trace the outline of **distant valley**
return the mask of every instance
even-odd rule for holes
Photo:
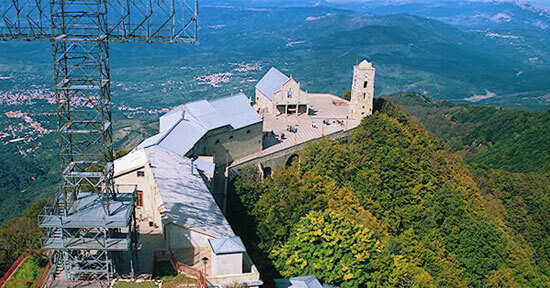
[[[238,4],[221,7],[214,1],[206,1],[200,12],[199,45],[191,46],[134,44],[130,45],[111,45],[111,59],[114,107],[117,149],[128,149],[156,130],[154,120],[169,108],[187,101],[204,98],[211,99],[244,91],[249,96],[254,94],[254,83],[273,65],[300,81],[305,89],[312,92],[331,92],[339,96],[351,86],[351,68],[359,59],[366,58],[373,62],[377,70],[376,95],[380,97],[404,91],[412,91],[432,100],[436,99],[494,105],[531,111],[545,111],[550,105],[550,30],[530,23],[519,25],[509,22],[482,21],[468,25],[442,19],[434,10],[411,10],[424,17],[402,14],[404,7],[369,8],[338,5],[307,7],[250,7]],[[0,127],[1,155],[6,155],[2,169],[5,177],[12,180],[2,186],[2,222],[17,214],[37,197],[52,195],[57,179],[57,145],[55,141],[55,106],[52,92],[50,43],[0,43]],[[515,17],[532,17],[533,11],[506,5],[489,9],[492,18],[504,9]],[[8,176],[19,167],[23,167],[17,177]],[[12,203],[18,203],[14,209],[7,209]],[[471,9],[460,13],[472,14]],[[544,23],[544,13],[539,20]]]

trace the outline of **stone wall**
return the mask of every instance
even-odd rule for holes
[[[255,101],[255,105],[257,109],[260,114],[265,112],[268,113],[274,113],[275,109],[275,106],[272,101],[265,96],[260,90],[256,89],[256,94],[255,92],[256,97]]]
[[[359,64],[354,66],[353,79],[350,102],[351,104],[350,117],[355,118],[362,118],[373,113],[373,105],[375,82],[375,69],[372,64],[364,60]]]
[[[210,131],[198,142],[190,153],[194,157],[205,155],[213,155],[215,158],[215,162],[216,166],[224,166],[236,159],[261,151],[262,147],[262,122],[260,122],[249,126],[234,130],[229,130],[225,127],[220,128]]]

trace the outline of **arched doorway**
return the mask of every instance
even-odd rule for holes
[[[299,160],[299,156],[296,154],[292,154],[287,160],[285,165],[287,166],[285,167],[289,167],[294,161],[298,161]]]

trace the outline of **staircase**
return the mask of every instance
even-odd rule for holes
[[[60,258],[61,258],[60,255],[54,254],[53,257],[54,257],[52,262],[54,266],[52,267],[53,273],[53,279],[56,280],[66,280],[67,278],[67,276],[64,270],[63,263]]]
[[[203,272],[185,264],[177,260],[176,257],[172,251],[169,251],[168,254],[170,261],[175,269],[179,272],[184,274],[185,275],[196,279],[196,286],[199,288],[208,288],[206,276]]]

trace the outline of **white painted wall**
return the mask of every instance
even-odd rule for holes
[[[243,274],[243,253],[235,253],[233,254],[224,254],[218,255],[212,254],[212,276],[222,276],[239,274]]]
[[[209,235],[195,231],[173,223],[166,223],[165,228],[167,248],[175,250],[177,249],[192,248],[206,248],[210,247],[209,244],[208,239],[213,237]]]
[[[122,184],[137,185],[138,190],[142,191],[144,207],[136,207],[136,216],[139,221],[151,221],[162,229],[162,220],[160,212],[162,205],[162,201],[156,186],[152,171],[148,164],[138,168],[115,176],[115,184]],[[139,171],[144,172],[144,176],[137,176]]]

